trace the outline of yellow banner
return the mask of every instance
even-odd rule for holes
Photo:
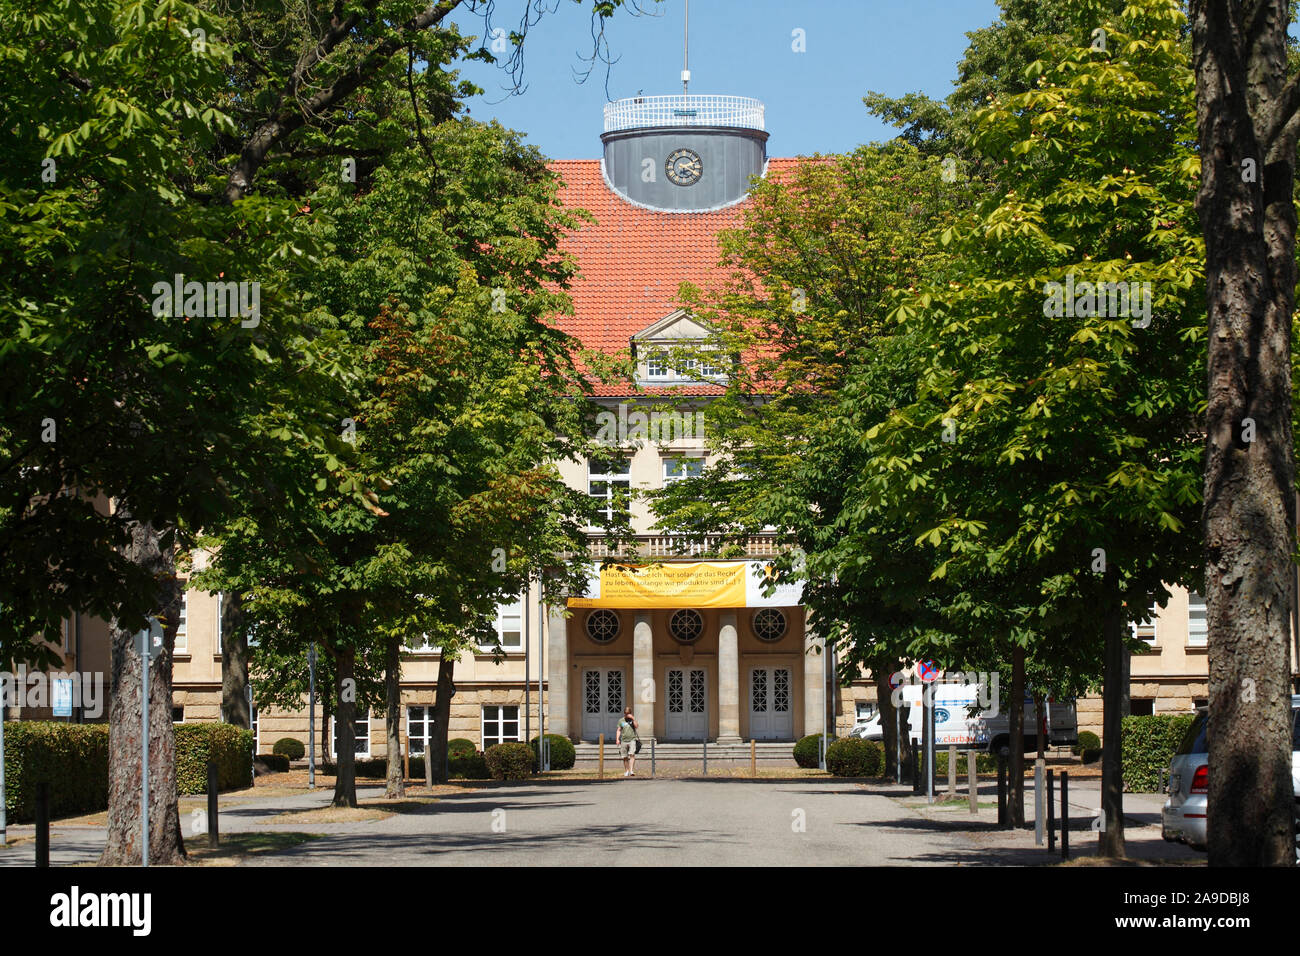
[[[594,581],[590,597],[568,599],[568,606],[578,608],[741,608],[746,606],[746,578],[749,565],[745,562],[700,562],[663,564],[651,566],[614,565],[600,569],[598,582]]]

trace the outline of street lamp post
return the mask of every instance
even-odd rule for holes
[[[316,645],[313,641],[309,647],[308,661],[309,665],[309,739],[308,743],[309,755],[309,789],[315,789],[315,677],[316,653]]]

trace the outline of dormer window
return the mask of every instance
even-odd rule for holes
[[[667,351],[653,351],[646,356],[646,376],[648,380],[667,382],[694,381],[720,378],[723,374],[722,370],[710,360],[699,358],[682,359],[674,361]]]
[[[638,379],[646,385],[669,385],[725,381],[725,356],[717,350],[712,331],[680,308],[633,336],[631,346],[639,361]]]

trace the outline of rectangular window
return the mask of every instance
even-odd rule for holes
[[[683,380],[694,380],[718,378],[722,375],[722,369],[714,364],[714,360],[698,357],[680,358],[672,359],[667,351],[657,350],[648,353],[646,360],[646,377],[650,379],[674,381]]]
[[[184,723],[184,705],[172,706],[172,723]]]
[[[588,482],[590,496],[605,503],[601,511],[607,521],[613,521],[616,507],[620,514],[626,514],[628,509],[628,499],[630,495],[630,461],[623,458],[608,460],[593,458],[588,463],[589,473]]]
[[[1206,647],[1208,634],[1205,598],[1196,592],[1190,592],[1188,602],[1188,646],[1197,647]]]
[[[259,732],[259,718],[257,706],[254,702],[250,702],[250,729],[254,738],[254,746],[253,750],[254,754],[258,754],[260,741]]]
[[[1153,604],[1149,609],[1147,619],[1130,625],[1133,636],[1142,640],[1152,647],[1156,646],[1156,619],[1159,608]]]
[[[1151,716],[1154,712],[1154,699],[1144,698],[1130,698],[1130,714],[1134,716]]]
[[[519,740],[519,707],[515,705],[482,705],[482,746],[484,750],[497,743]]]
[[[689,458],[673,457],[663,459],[663,483],[665,487],[674,482],[689,478],[701,477],[704,469],[704,458]]]
[[[355,743],[354,745],[355,755],[361,757],[370,757],[370,719],[368,711],[365,716],[356,718],[354,724]],[[332,756],[337,757],[338,743],[338,735],[337,718],[331,716],[331,750]]]
[[[412,706],[407,708],[407,730],[409,753],[412,756],[424,755],[433,737],[435,725],[433,706]]]
[[[522,648],[522,624],[523,602],[522,597],[511,604],[503,604],[498,606],[494,623],[494,628],[501,647],[506,650],[518,650]]]
[[[176,651],[182,651],[187,649],[187,627],[188,605],[188,590],[183,583],[179,616],[179,622],[177,628],[174,647]]]
[[[428,633],[422,633],[419,642],[413,645],[403,644],[403,650],[415,653],[432,653],[438,649],[430,643]]]
[[[867,701],[855,701],[855,723],[864,723],[869,721],[875,716],[876,707],[874,703]]]

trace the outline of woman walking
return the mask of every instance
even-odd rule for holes
[[[637,722],[630,707],[626,707],[616,732],[616,741],[625,769],[624,777],[635,776],[635,762],[639,741],[637,729]]]

